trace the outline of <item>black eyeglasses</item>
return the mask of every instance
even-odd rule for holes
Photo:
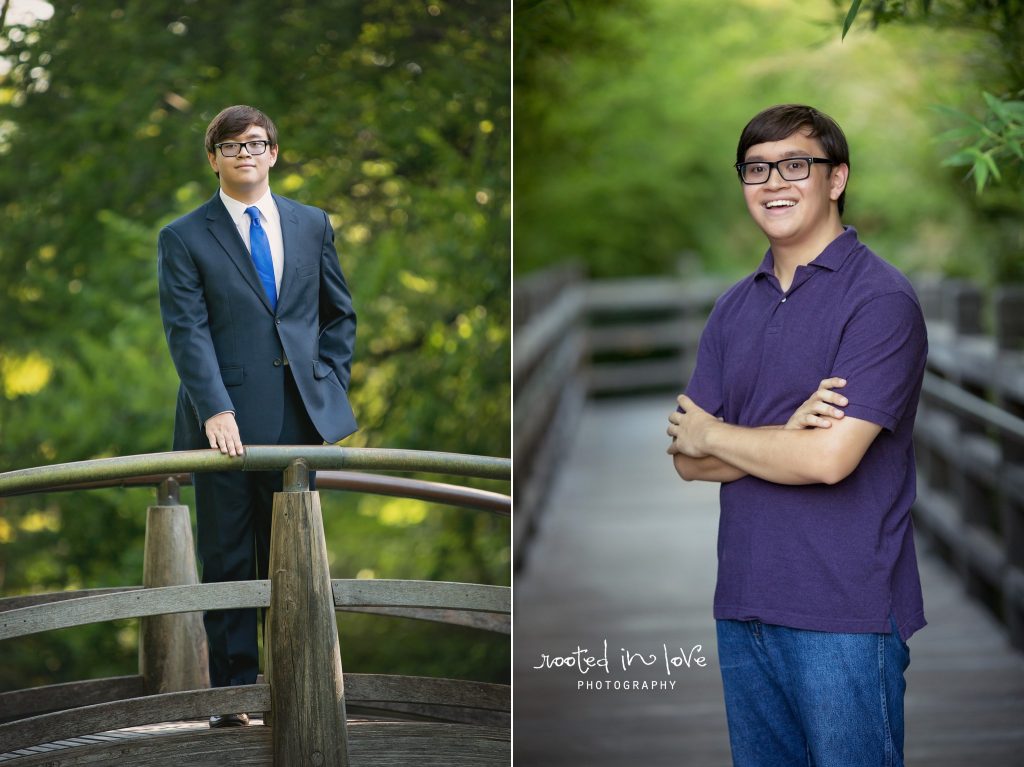
[[[218,147],[224,157],[233,157],[239,154],[241,147],[245,147],[248,154],[253,155],[259,155],[264,153],[271,142],[264,140],[256,140],[245,142],[222,142],[214,145],[216,150]]]
[[[764,184],[769,180],[772,168],[776,169],[783,180],[788,181],[796,181],[803,180],[809,177],[812,164],[816,163],[834,165],[834,161],[826,158],[804,157],[792,157],[774,162],[757,161],[737,163],[735,166],[743,184],[754,185]]]

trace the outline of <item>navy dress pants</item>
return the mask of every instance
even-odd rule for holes
[[[193,476],[197,515],[197,547],[202,566],[202,583],[266,579],[268,575],[273,494],[282,490],[283,472],[250,472],[234,471],[197,473]],[[204,621],[208,642],[211,686],[216,687],[255,683],[259,670],[256,607],[230,610],[206,611]],[[309,418],[291,374],[285,377],[286,395],[285,413],[278,445],[322,445],[322,440]],[[315,489],[315,475],[310,471],[310,487]]]

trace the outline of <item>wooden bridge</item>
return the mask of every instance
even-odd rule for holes
[[[730,759],[712,613],[718,509],[718,484],[681,482],[664,452],[666,420],[692,366],[699,330],[721,285],[645,280],[588,283],[570,269],[519,282],[516,337],[516,546],[514,671],[516,764],[525,766],[729,765]],[[929,324],[931,354],[918,431],[919,501],[914,510],[928,626],[912,638],[906,702],[906,762],[908,766],[1024,765],[1024,560],[1022,471],[1024,378],[1021,290],[1004,288],[995,294],[995,336],[981,333],[984,305],[979,291],[965,282],[922,281],[918,286]],[[602,658],[606,641],[610,673],[595,665],[584,674],[556,658]]]
[[[309,490],[308,471],[318,470],[317,487],[419,498],[507,516],[509,496],[471,488],[355,470],[425,472],[508,480],[509,460],[429,452],[329,447],[248,447],[244,457],[230,458],[211,450],[104,459],[0,474],[0,495],[138,484],[158,486],[157,503],[148,508],[143,586],[11,597],[0,601],[0,640],[72,626],[124,618],[141,618],[139,675],[0,692],[0,761],[13,767],[83,765],[332,765],[499,765],[510,763],[510,687],[455,679],[343,673],[335,610],[410,617],[510,634],[510,589],[494,585],[422,581],[330,579],[318,491]],[[177,501],[177,485],[189,479],[185,472],[232,470],[284,471],[284,492],[275,495],[269,580],[198,585],[188,509]],[[267,607],[266,678],[255,685],[209,689],[201,610]],[[229,711],[252,712],[260,726],[211,730],[207,717]]]

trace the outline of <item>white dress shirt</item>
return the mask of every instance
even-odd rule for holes
[[[275,278],[276,289],[279,297],[284,266],[284,257],[283,240],[278,209],[269,189],[254,205],[260,210],[261,224],[267,235],[270,246]],[[220,197],[233,221],[247,249],[251,255],[250,234],[251,218],[244,212],[250,205],[234,199],[220,189]],[[234,414],[234,410],[226,411]]]
[[[276,289],[279,297],[284,269],[284,256],[283,239],[279,213],[269,187],[264,196],[254,203],[260,212],[261,225],[267,234],[271,252],[275,278]],[[220,197],[233,220],[246,247],[251,253],[250,234],[251,219],[244,211],[252,205],[234,199],[220,189]]]

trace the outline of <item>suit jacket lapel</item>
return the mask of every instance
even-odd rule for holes
[[[296,256],[299,245],[299,225],[294,204],[289,200],[275,194],[273,197],[276,203],[280,218],[283,247],[283,271],[278,299],[279,304],[286,298],[292,281],[290,265]]]
[[[207,205],[207,218],[209,230],[227,254],[244,279],[257,294],[268,310],[272,312],[270,305],[251,258],[233,220],[221,200],[218,191]]]

